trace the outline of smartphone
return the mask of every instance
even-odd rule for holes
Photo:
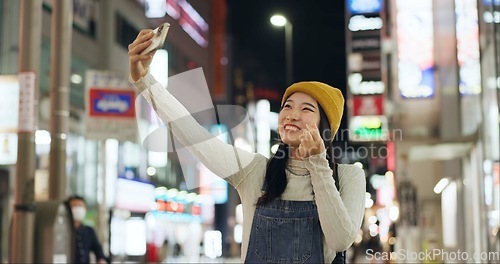
[[[154,51],[159,48],[162,47],[165,41],[170,25],[169,23],[164,23],[158,27],[153,30],[154,34],[153,39],[152,37],[152,42],[146,49],[141,52],[141,55],[144,55]]]

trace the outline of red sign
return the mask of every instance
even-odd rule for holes
[[[270,100],[279,101],[281,100],[281,95],[278,91],[268,88],[262,88],[258,87],[254,89],[254,94],[256,98],[262,99],[266,99]]]
[[[157,199],[156,202],[156,209],[157,211],[174,213],[185,214],[191,214],[197,216],[201,215],[201,209],[199,204],[187,203],[172,201],[166,201],[161,199]]]
[[[396,170],[395,151],[395,146],[394,141],[388,141],[387,144],[387,169],[394,172]],[[394,140],[393,138],[392,140]]]
[[[353,108],[353,116],[372,115],[384,115],[383,106],[383,95],[362,95],[358,96],[352,96]]]

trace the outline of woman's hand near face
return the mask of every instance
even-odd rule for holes
[[[150,45],[152,41],[153,34],[153,30],[149,29],[142,29],[136,38],[128,47],[129,60],[130,74],[133,81],[136,81],[146,75],[149,65],[150,65],[155,52],[152,52],[148,54],[140,55],[140,53]]]
[[[297,150],[297,153],[300,158],[303,159],[310,157],[310,156],[319,154],[325,151],[325,146],[320,134],[319,130],[315,124],[310,125],[306,123],[306,129],[304,129],[302,134],[300,137],[301,142]]]

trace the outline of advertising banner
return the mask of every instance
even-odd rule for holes
[[[17,161],[17,147],[18,139],[17,135],[18,127],[19,92],[19,78],[15,75],[5,75],[0,77],[0,90],[2,95],[0,99],[0,165],[6,165],[15,164]]]

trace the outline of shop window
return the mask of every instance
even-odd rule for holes
[[[116,31],[115,29],[116,35],[116,41],[119,45],[128,50],[128,45],[134,41],[139,32],[136,28],[121,15],[117,13],[116,16]]]

